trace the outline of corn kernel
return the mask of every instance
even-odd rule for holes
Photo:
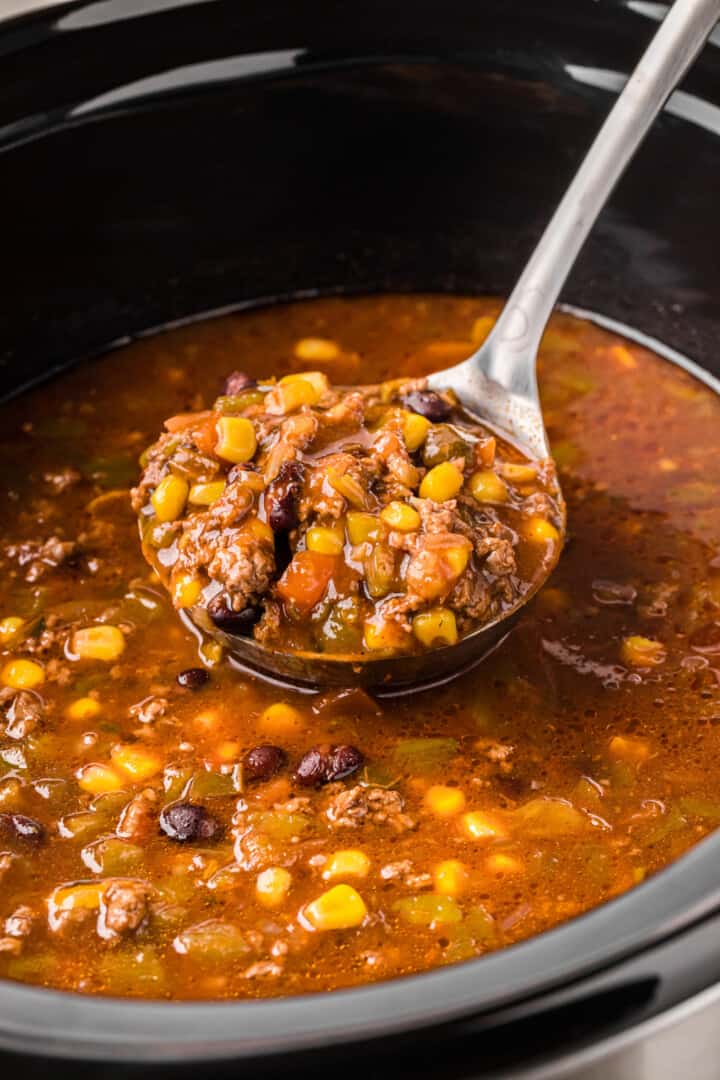
[[[290,889],[292,882],[292,876],[287,869],[280,867],[270,867],[260,873],[256,880],[256,896],[260,903],[269,908],[274,908],[282,905]]]
[[[661,642],[638,635],[633,635],[624,639],[621,648],[621,654],[623,662],[632,666],[641,667],[655,666],[664,662],[666,658],[665,649]]]
[[[369,872],[370,862],[369,858],[362,850],[356,849],[338,850],[331,854],[325,864],[322,874],[323,879],[329,881],[349,876],[365,878]]]
[[[538,474],[536,465],[529,463],[516,463],[506,462],[502,467],[502,472],[505,479],[512,483],[521,485],[534,483],[537,479]]]
[[[364,623],[364,644],[367,649],[373,651],[395,650],[405,647],[408,639],[405,630],[396,622],[389,620],[382,620],[377,622],[369,620]]]
[[[199,658],[206,667],[214,667],[220,664],[224,657],[224,650],[221,642],[204,639],[201,643],[198,649]]]
[[[463,815],[462,822],[463,830],[470,839],[481,840],[488,840],[502,838],[506,835],[505,831],[497,822],[481,811],[472,811]]]
[[[639,763],[646,760],[650,754],[650,746],[646,740],[624,736],[615,736],[610,740],[609,747],[609,753],[612,758],[633,763]]]
[[[468,881],[468,872],[466,866],[459,860],[450,859],[437,864],[433,869],[433,879],[435,892],[442,895],[456,897],[465,891]]]
[[[240,755],[241,749],[241,744],[236,740],[225,740],[220,743],[215,752],[215,757],[217,761],[224,763],[229,763],[237,761]]]
[[[444,560],[446,564],[454,576],[459,577],[467,567],[471,551],[471,547],[469,542],[464,546],[457,546],[446,549],[443,554]]]
[[[111,760],[116,769],[134,781],[141,782],[159,773],[163,767],[163,760],[159,755],[141,746],[125,745],[118,745],[111,750]]]
[[[240,464],[250,461],[256,452],[257,446],[255,430],[251,421],[243,417],[226,416],[219,419],[216,427],[218,438],[215,449],[218,456],[235,464]]]
[[[267,707],[260,716],[259,725],[264,732],[280,736],[296,733],[304,726],[302,714],[294,707],[284,702],[277,702]]]
[[[77,774],[79,785],[84,791],[94,795],[104,794],[122,789],[125,782],[121,776],[112,766],[98,763],[93,763],[81,768]]]
[[[462,488],[463,482],[463,476],[459,469],[450,462],[443,462],[430,470],[422,480],[419,491],[420,497],[430,499],[436,502],[442,502],[454,498]]]
[[[380,514],[381,519],[392,529],[404,532],[411,532],[418,529],[421,521],[419,513],[411,506],[400,501],[392,501],[384,507]]]
[[[25,624],[25,620],[16,616],[8,616],[0,620],[0,644],[5,645],[11,644]]]
[[[222,496],[226,486],[225,481],[214,481],[205,483],[197,483],[192,486],[189,491],[188,500],[191,504],[205,506],[210,506]]]
[[[197,578],[187,574],[182,574],[174,579],[173,586],[173,600],[176,607],[181,608],[185,608],[193,606],[198,600],[202,591],[202,582]]]
[[[382,528],[379,518],[375,515],[359,511],[349,511],[346,518],[348,538],[353,546],[377,539]]]
[[[417,451],[424,442],[432,423],[424,417],[417,413],[411,412],[407,412],[403,420],[402,432],[407,450],[411,453]]]
[[[279,385],[284,387],[303,384],[302,389],[307,385],[311,386],[313,393],[313,400],[308,403],[315,404],[328,392],[330,385],[327,377],[323,372],[317,371],[309,371],[286,375],[281,379]]]
[[[429,648],[439,645],[453,645],[459,640],[455,615],[449,608],[438,607],[428,611],[420,613],[413,618],[412,627],[415,637],[424,645]]]
[[[468,486],[471,494],[479,503],[498,503],[507,501],[509,495],[508,490],[503,480],[493,470],[483,470],[475,473],[471,476]]]
[[[609,354],[620,366],[631,370],[637,368],[637,360],[629,349],[625,346],[616,344],[610,347]]]
[[[84,697],[75,700],[67,706],[65,713],[66,717],[73,721],[86,721],[94,718],[100,713],[101,707],[96,699],[89,697]]]
[[[207,708],[194,715],[192,722],[194,726],[204,733],[208,734],[218,729],[222,720],[222,715],[218,709]]]
[[[424,800],[426,807],[435,815],[442,818],[449,818],[462,811],[465,806],[465,796],[459,788],[438,784],[430,787],[426,792]]]
[[[4,665],[0,674],[0,680],[5,686],[19,690],[30,689],[43,683],[45,676],[43,666],[33,661],[23,659],[11,660]]]
[[[487,859],[485,864],[488,871],[493,874],[513,874],[522,872],[524,868],[523,862],[512,856],[502,852],[490,855]]]
[[[335,341],[328,339],[309,337],[300,339],[296,342],[293,350],[296,357],[305,361],[330,361],[337,358],[340,353],[339,347]]]
[[[306,545],[308,550],[325,555],[339,555],[344,549],[344,529],[340,527],[331,527],[313,526],[306,532]]]
[[[182,515],[188,496],[189,484],[184,480],[171,474],[160,480],[151,497],[151,502],[158,520],[163,523],[175,521]]]
[[[524,531],[530,540],[540,543],[557,543],[560,537],[558,531],[552,523],[541,517],[532,517],[526,522]]]
[[[103,624],[75,631],[72,640],[72,652],[81,659],[111,662],[116,661],[125,649],[125,638],[121,630],[115,626]]]
[[[317,394],[315,388],[306,380],[301,379],[284,385],[277,385],[267,395],[265,401],[266,411],[273,415],[285,415],[299,409],[304,406],[316,404]]]
[[[367,914],[367,909],[362,898],[354,888],[346,884],[338,884],[305,906],[303,914],[305,919],[315,930],[335,930],[352,928],[361,925]]]

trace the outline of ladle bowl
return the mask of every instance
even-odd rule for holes
[[[536,356],[544,328],[582,245],[623,172],[669,96],[694,59],[720,17],[720,0],[676,0],[616,101],[538,243],[486,342],[464,362],[429,376],[430,388],[453,391],[465,410],[487,423],[529,456],[539,461],[551,457],[537,387]],[[539,576],[512,607],[452,645],[417,654],[348,656],[343,654],[272,650],[248,637],[228,634],[215,626],[202,606],[189,608],[189,618],[200,631],[216,638],[239,664],[276,681],[304,687],[357,685],[386,693],[436,685],[473,666],[489,654],[510,631],[522,609],[552,573],[562,548],[559,543]]]

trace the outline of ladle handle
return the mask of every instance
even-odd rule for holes
[[[682,78],[720,18],[720,0],[676,0],[613,107],[542,236],[504,308],[489,339],[476,355],[484,371],[508,390],[537,399],[535,360],[542,333],[553,307],[582,246],[618,180],[675,86]]]

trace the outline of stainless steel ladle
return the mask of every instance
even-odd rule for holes
[[[694,59],[720,17],[720,0],[676,0],[612,109],[534,251],[488,339],[467,361],[429,376],[430,387],[453,390],[466,410],[488,421],[533,458],[547,458],[550,452],[537,389],[536,354],[544,328],[580,249],[617,182],[665,102]],[[512,608],[451,646],[412,656],[352,658],[322,653],[284,653],[261,646],[251,638],[229,635],[214,627],[203,608],[192,609],[192,620],[200,629],[218,639],[240,665],[278,681],[305,687],[357,685],[394,693],[442,682],[479,661],[507,635],[520,611],[554,568],[549,564],[546,575]]]

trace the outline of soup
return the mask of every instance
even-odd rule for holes
[[[230,666],[217,643],[188,631],[142,553],[129,494],[141,474],[139,459],[167,417],[208,408],[235,369],[258,379],[307,369],[297,343],[310,339],[333,343],[332,355],[312,365],[342,385],[419,376],[466,356],[491,327],[500,302],[464,297],[385,296],[295,303],[199,323],[139,342],[3,406],[0,611],[2,726],[0,761],[1,976],[86,993],[179,999],[257,998],[347,987],[466,960],[541,932],[639,884],[708,833],[720,820],[720,556],[720,466],[716,449],[720,404],[709,389],[647,350],[579,319],[557,314],[545,335],[540,358],[541,391],[554,455],[568,507],[568,545],[549,584],[537,595],[506,642],[483,665],[444,688],[380,703],[358,689],[301,694],[280,690]]]
[[[553,462],[531,460],[464,411],[452,394],[434,392],[420,379],[394,379],[372,385],[336,388],[323,370],[303,370],[261,383],[240,371],[232,372],[211,408],[169,418],[164,433],[144,454],[142,480],[132,494],[146,557],[168,588],[178,609],[190,610],[201,628],[248,637],[275,651],[334,654],[358,660],[371,655],[400,655],[456,644],[461,636],[508,613],[547,576],[559,554],[563,516]],[[332,339],[306,338],[294,343],[294,358],[342,364],[340,348]]]

